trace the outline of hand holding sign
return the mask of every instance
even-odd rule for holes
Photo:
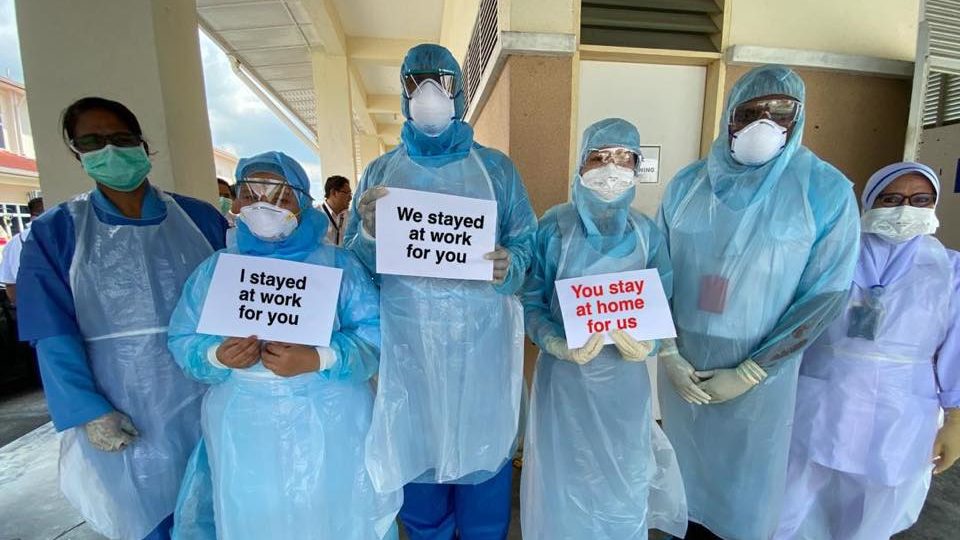
[[[495,240],[497,212],[496,202],[492,201],[397,188],[390,188],[386,195],[376,203],[376,265],[378,273],[410,276],[490,281],[494,278],[494,267],[499,264],[503,278],[509,265],[509,253],[502,249],[495,251]]]
[[[313,347],[277,342],[270,342],[265,345],[262,352],[262,360],[264,367],[282,377],[290,377],[319,370],[321,366],[321,361],[318,351]]]
[[[591,334],[601,333],[605,335],[605,344],[615,344],[624,356],[634,356],[639,353],[640,342],[676,336],[669,307],[656,268],[635,271],[589,276],[559,280],[555,284],[569,347],[574,348],[583,346]],[[618,343],[610,333],[623,330],[636,344],[627,341],[621,336]]]
[[[385,197],[388,193],[388,189],[380,186],[376,186],[368,189],[363,193],[358,201],[358,213],[360,214],[363,228],[371,237],[376,237],[376,204],[378,199]]]
[[[218,347],[216,351],[216,358],[222,364],[230,368],[240,369],[244,369],[249,367],[256,363],[260,355],[260,342],[256,336],[250,336],[245,338],[231,337],[224,340]]]
[[[498,285],[503,283],[508,272],[511,262],[511,257],[510,252],[501,246],[498,246],[494,251],[489,253],[484,256],[485,259],[493,261],[493,283]]]

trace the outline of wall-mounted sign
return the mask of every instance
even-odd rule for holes
[[[660,165],[660,159],[661,145],[649,145],[647,146],[640,146],[643,158],[639,170],[637,182],[641,184],[654,184],[659,183]]]

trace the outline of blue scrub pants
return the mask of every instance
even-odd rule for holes
[[[512,488],[512,467],[509,460],[495,476],[484,482],[475,485],[457,484],[409,484],[404,487],[404,500],[399,516],[411,540],[452,540],[456,538],[463,540],[504,540],[507,536],[510,519]]]
[[[174,515],[171,514],[158,524],[159,525],[142,540],[170,540],[174,519]]]

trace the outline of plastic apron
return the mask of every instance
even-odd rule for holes
[[[61,437],[60,482],[64,494],[96,531],[111,538],[142,539],[173,512],[184,467],[200,436],[199,411],[205,387],[186,378],[167,350],[167,325],[184,283],[196,266],[213,253],[211,246],[187,214],[170,196],[158,190],[159,197],[166,205],[167,215],[160,224],[143,226],[107,225],[97,218],[88,193],[66,203],[76,228],[76,249],[70,268],[70,285],[78,314],[77,321],[97,388],[117,410],[129,416],[140,434],[132,445],[118,452],[104,452],[91,446],[81,426],[65,431]]]
[[[364,438],[369,426],[373,397],[368,382],[331,380],[313,373],[287,378],[279,377],[259,364],[246,370],[235,370],[225,382],[211,387],[203,402],[203,432],[212,474],[214,508],[218,538],[241,539],[286,538],[328,540],[374,540],[396,536],[392,521],[401,506],[402,493],[379,494],[375,492],[364,467]]]
[[[521,496],[523,538],[550,540],[571,539],[646,540],[649,528],[657,528],[682,537],[687,525],[686,505],[680,471],[671,445],[652,417],[650,380],[645,362],[624,361],[615,346],[608,345],[588,364],[581,366],[541,351],[536,368],[525,444]],[[637,239],[634,251],[616,259],[593,249],[583,233],[575,207],[566,205],[557,213],[563,242],[556,280],[648,268],[648,242],[636,220],[630,220]],[[551,300],[551,315],[558,321],[563,320],[555,292]],[[571,257],[588,264],[572,263]]]
[[[515,296],[499,294],[489,282],[388,275],[381,275],[381,355],[378,389],[367,446],[367,467],[378,491],[393,491],[410,482],[475,484],[491,478],[510,459],[518,425],[523,355],[523,329],[522,308]],[[466,157],[440,167],[424,167],[411,160],[401,146],[384,169],[385,185],[495,201],[493,183],[475,150]]]
[[[767,194],[740,211],[732,209],[715,196],[704,167],[668,222],[670,251],[674,268],[674,293],[672,302],[680,352],[696,369],[733,368],[750,355],[790,306],[815,240],[815,224],[808,198],[811,157],[797,157]],[[692,405],[681,399],[667,377],[660,377],[658,383],[664,429],[675,449],[686,488],[690,519],[703,525],[721,537],[732,540],[763,540],[775,533],[784,487],[800,355],[792,354],[767,367],[768,378],[742,396],[721,404]]]
[[[852,314],[870,293],[855,284],[851,291],[846,310],[805,353],[800,375],[791,460],[812,461],[830,469],[864,477],[877,484],[895,486],[920,474],[928,476],[931,470],[930,456],[937,431],[940,408],[934,362],[935,355],[950,325],[951,290],[954,282],[953,267],[943,245],[929,235],[918,248],[911,269],[876,295],[886,315],[880,319],[875,340],[848,337]]]

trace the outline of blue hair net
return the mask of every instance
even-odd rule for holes
[[[732,158],[728,128],[733,112],[737,105],[758,97],[781,94],[795,98],[803,104],[805,97],[805,88],[802,79],[791,69],[778,65],[766,65],[753,69],[742,77],[732,88],[726,105],[722,132],[713,144],[707,160],[708,173],[715,194],[733,208],[743,208],[758,196],[762,196],[781,175],[801,144],[803,130],[805,123],[805,111],[801,108],[799,115],[785,146],[778,156],[766,163],[758,166],[743,165]]]
[[[641,154],[640,145],[640,136],[636,127],[626,120],[619,118],[607,118],[590,125],[584,132],[578,160],[578,169],[583,166],[590,151],[608,147],[624,147],[636,153],[639,158]],[[639,159],[637,165],[639,168]]]
[[[410,49],[405,56],[401,68],[401,77],[413,73],[434,71],[440,69],[455,73],[454,99],[456,119],[462,119],[465,112],[466,103],[463,88],[463,78],[460,66],[449,50],[442,46],[435,44],[420,44]],[[403,116],[409,119],[409,99],[401,92],[401,103]]]
[[[615,256],[632,251],[637,237],[630,228],[629,220],[631,203],[635,197],[636,187],[632,187],[616,199],[609,201],[603,200],[580,182],[580,170],[591,150],[614,146],[627,148],[640,156],[640,137],[637,128],[628,121],[618,118],[608,118],[590,125],[584,132],[579,155],[577,169],[573,176],[573,203],[582,221],[588,241],[597,249]]]
[[[239,160],[236,171],[238,187],[245,177],[256,172],[268,172],[282,176],[294,188],[300,208],[300,221],[298,226],[290,236],[279,242],[269,242],[256,237],[241,219],[237,221],[237,241],[239,251],[244,254],[270,256],[292,260],[303,260],[314,251],[325,234],[328,223],[326,216],[314,208],[309,193],[309,178],[300,164],[292,158],[281,152],[270,151]]]
[[[861,200],[864,212],[872,207],[876,198],[887,186],[900,177],[910,173],[921,174],[931,182],[939,201],[940,183],[938,176],[934,170],[928,166],[917,162],[900,162],[885,166],[873,174],[868,181],[861,195]]]

